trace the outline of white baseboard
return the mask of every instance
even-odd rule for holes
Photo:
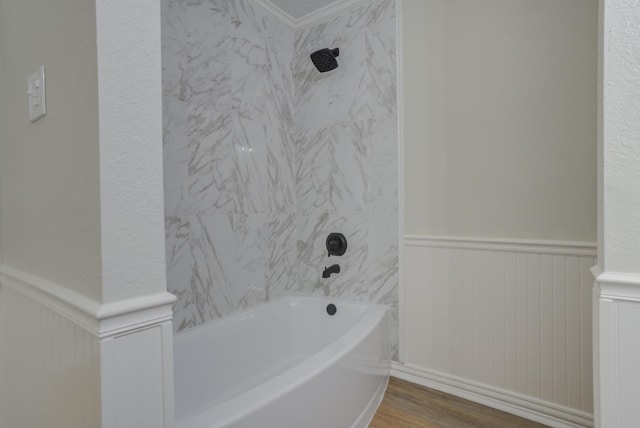
[[[391,372],[392,376],[484,405],[538,422],[556,428],[568,428],[593,427],[593,416],[589,414],[534,398],[470,381],[446,374],[415,366],[393,362]]]

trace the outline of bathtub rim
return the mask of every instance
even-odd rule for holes
[[[174,347],[177,342],[185,341],[190,335],[194,335],[205,330],[210,329],[219,328],[238,320],[242,320],[250,318],[264,306],[272,306],[285,302],[289,302],[297,300],[312,300],[325,302],[327,304],[332,303],[337,305],[342,304],[346,304],[369,308],[377,306],[390,309],[389,305],[361,302],[345,299],[307,294],[297,294],[289,296],[283,296],[245,308],[219,318],[207,321],[203,323],[183,330],[179,332],[174,332]],[[292,307],[291,302],[287,306]]]
[[[226,401],[213,406],[206,410],[183,419],[176,419],[176,425],[180,428],[219,428],[240,420],[244,415],[254,412],[275,401],[317,376],[351,352],[377,328],[389,328],[389,307],[381,304],[370,304],[333,298],[303,295],[295,295],[275,299],[264,304],[301,299],[308,299],[335,304],[346,303],[366,307],[364,314],[343,334],[317,352],[287,370],[260,384]],[[389,377],[391,362],[389,354],[387,360],[382,362],[388,369],[383,382],[352,426],[367,426],[360,423],[370,421],[383,397]],[[256,310],[261,304],[221,319],[220,323],[246,317]]]

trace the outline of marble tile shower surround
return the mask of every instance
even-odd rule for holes
[[[179,296],[174,311],[176,332],[279,296],[299,293],[328,295],[361,302],[384,303],[392,308],[394,351],[397,347],[398,271],[398,200],[395,38],[395,1],[373,0],[365,6],[294,34],[245,0],[163,0],[163,80],[167,261],[169,290]],[[308,57],[311,51],[340,46],[339,69],[320,75]],[[336,230],[345,234],[350,244],[346,256],[327,258],[325,246],[326,235]],[[322,268],[339,262],[342,272],[327,279],[321,279]]]
[[[298,253],[297,283],[301,290],[327,294],[355,301],[388,304],[392,310],[392,345],[397,359],[398,281],[398,181],[396,108],[395,1],[380,0],[295,34],[293,69],[295,90],[296,160],[296,198]],[[318,73],[308,57],[312,51],[324,48],[340,47],[339,68],[329,73]],[[327,258],[325,244],[327,232],[342,231],[349,241],[347,254],[339,258]],[[319,268],[338,262],[343,270],[328,282],[320,277]]]
[[[292,61],[293,34],[243,1],[170,1],[163,1],[163,80],[166,226],[168,279],[170,291],[179,296],[174,311],[176,331],[191,327],[288,292],[295,284],[296,245],[295,240],[295,193]]]

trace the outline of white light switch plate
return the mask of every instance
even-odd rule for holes
[[[27,91],[29,111],[29,119],[32,123],[46,115],[45,86],[45,77],[44,66],[40,66],[38,70],[30,75],[28,78]]]

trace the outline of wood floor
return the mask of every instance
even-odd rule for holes
[[[468,427],[481,428],[538,428],[546,426],[538,423],[468,401],[448,394],[433,390],[391,377],[382,403],[368,428],[464,428]]]

